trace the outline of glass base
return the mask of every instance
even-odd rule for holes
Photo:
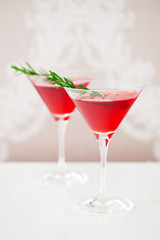
[[[133,208],[133,203],[130,201],[129,200],[117,197],[107,197],[104,199],[103,200],[97,197],[90,197],[92,198],[87,198],[77,201],[77,203],[76,205],[78,209],[85,213],[98,214],[118,214],[123,213],[129,211]]]
[[[56,171],[50,172],[41,177],[39,180],[42,184],[49,185],[62,186],[75,186],[87,182],[88,178],[88,176],[84,173],[75,172],[66,170],[58,170],[60,171]]]

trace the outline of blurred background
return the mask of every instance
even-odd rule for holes
[[[160,161],[160,70],[159,66],[160,50],[159,46],[160,38],[160,1],[156,0],[43,0],[30,0],[26,1],[14,0],[0,0],[0,7],[0,117],[0,161],[57,161],[57,126],[39,96],[24,76],[15,77],[9,66],[13,64],[23,64],[27,61],[37,69],[41,68],[53,70],[64,76],[79,77],[88,77],[107,80],[126,79],[134,79],[145,82],[147,85],[142,94],[113,137],[109,149],[109,161]],[[66,139],[66,161],[99,161],[99,153],[96,141],[88,126],[76,110],[70,120],[68,125]]]

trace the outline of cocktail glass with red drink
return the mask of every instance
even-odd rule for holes
[[[41,177],[41,181],[46,184],[67,186],[74,185],[86,182],[88,178],[87,174],[75,172],[68,170],[65,159],[65,135],[67,123],[71,116],[75,108],[75,105],[72,100],[66,92],[64,88],[59,88],[58,90],[59,85],[53,85],[53,83],[44,77],[40,76],[27,76],[37,91],[53,117],[57,123],[58,127],[58,165],[57,169],[48,173]],[[73,78],[72,80],[76,86],[82,84],[87,87],[91,79],[87,78]]]
[[[135,82],[128,83],[118,82],[117,86],[111,87],[111,85],[103,90],[102,86],[99,90],[90,90],[65,88],[65,89],[74,102],[79,111],[88,124],[91,130],[97,138],[99,146],[100,153],[101,169],[101,182],[99,191],[97,195],[93,197],[88,197],[77,202],[77,207],[84,212],[89,213],[105,214],[120,213],[125,212],[133,208],[133,204],[130,200],[118,197],[110,196],[107,190],[106,181],[106,166],[107,154],[109,143],[111,138],[122,121],[139,95],[142,90],[143,85]]]

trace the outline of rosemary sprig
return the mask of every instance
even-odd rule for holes
[[[47,80],[53,81],[52,82],[53,86],[55,84],[60,85],[56,88],[58,89],[62,87],[77,89],[78,89],[78,87],[85,90],[90,90],[90,89],[84,86],[82,85],[84,84],[79,84],[77,88],[74,83],[70,80],[64,77],[65,78],[62,78],[54,72],[50,71],[49,70],[49,74],[45,71],[36,72],[31,65],[27,62],[26,63],[26,67],[22,66],[21,67],[21,68],[14,65],[11,66],[11,68],[15,70],[16,74],[17,73],[19,72],[27,75],[44,76],[45,76]],[[92,91],[92,89],[90,95],[95,97],[98,96],[105,97],[102,94],[96,91]],[[80,90],[80,95],[82,95],[86,93],[86,91],[84,91]]]
[[[58,84],[59,86],[58,88],[64,87],[68,88],[72,88],[77,89],[77,88],[74,83],[70,80],[65,78],[62,78],[55,73],[56,72],[48,71],[50,72],[50,76],[46,78],[48,79],[46,80],[49,80],[53,82],[53,84]],[[96,97],[96,96],[100,96],[102,97],[104,96],[100,93],[96,91],[92,91],[92,89],[90,95]],[[78,87],[85,90],[90,90],[90,89],[84,86],[82,85],[84,84],[79,84]],[[82,91],[81,89],[80,94],[82,95],[86,93],[86,91]]]
[[[49,75],[46,71],[42,70],[38,72],[35,71],[31,65],[27,62],[26,61],[26,66],[25,68],[22,64],[21,67],[21,68],[14,65],[11,66],[11,68],[15,70],[16,73],[20,73],[19,72],[27,75],[31,75],[42,76],[49,76]]]

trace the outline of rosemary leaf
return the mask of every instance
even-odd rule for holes
[[[55,72],[49,71],[49,73],[43,70],[44,71],[40,70],[39,72],[36,72],[34,68],[27,62],[26,63],[26,67],[22,65],[21,64],[21,68],[14,65],[11,66],[11,68],[15,70],[16,73],[21,73],[29,75],[44,76],[47,78],[45,79],[51,81],[53,85],[55,84],[60,85],[56,88],[58,89],[62,87],[78,89],[72,81],[66,78],[62,78],[57,74]],[[98,96],[105,97],[102,94],[96,91],[92,91],[92,89],[90,95],[95,97]],[[90,89],[84,86],[82,85],[84,84],[79,84],[78,87],[85,90],[90,90]],[[83,95],[87,92],[85,91],[79,91],[81,92],[80,95]]]

